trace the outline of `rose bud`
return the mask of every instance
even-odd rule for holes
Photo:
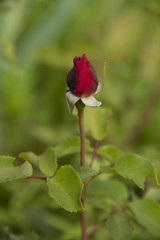
[[[75,95],[79,97],[88,97],[94,93],[95,93],[98,86],[98,79],[95,70],[86,57],[86,56],[84,53],[83,55],[80,59],[80,57],[75,57],[73,61],[74,62],[74,66],[73,67],[69,72],[67,78],[67,84],[71,92]]]
[[[85,54],[84,53],[82,57],[75,57],[73,61],[74,62],[74,66],[73,67],[69,72],[67,78],[67,82],[68,88],[66,94],[67,103],[70,111],[71,113],[73,109],[76,102],[80,99],[87,106],[93,107],[97,107],[101,105],[101,102],[97,101],[92,95],[97,93],[102,89],[103,83],[103,79],[99,84],[98,82],[98,78],[95,70],[92,65],[88,60]],[[104,79],[104,75],[103,73],[103,77]]]

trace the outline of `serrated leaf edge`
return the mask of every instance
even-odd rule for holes
[[[9,182],[7,181],[12,181],[24,178],[30,176],[32,176],[33,172],[33,170],[32,166],[29,162],[25,161],[24,163],[19,166],[15,167],[16,166],[10,167],[1,167],[1,169],[7,169],[5,168],[10,169],[15,169],[22,168],[22,167],[26,165],[24,164],[28,164],[28,166],[29,166],[31,170],[31,174],[27,175],[23,175],[22,177],[18,177],[14,176],[16,177],[12,179],[8,178],[7,177],[5,181],[0,181],[0,183]]]
[[[84,209],[81,202],[81,196],[83,189],[83,184],[78,174],[74,168],[70,165],[69,164],[67,165],[62,166],[57,170],[56,174],[59,174],[57,173],[61,170],[60,169],[67,167],[65,166],[69,166],[75,173],[78,178],[78,179],[81,184],[81,188],[79,201],[82,209],[78,209],[81,211],[85,210]],[[48,179],[50,180],[50,179],[54,178],[55,174],[54,176],[51,177],[48,177],[47,180],[47,185],[49,189],[49,196],[57,202],[61,207],[70,212],[78,212],[78,210],[74,211],[70,211],[69,209],[63,207],[56,199],[52,197],[50,193],[50,189],[48,185]],[[65,194],[69,196],[73,201],[74,202],[76,201],[67,193],[62,189],[63,192],[65,192]]]

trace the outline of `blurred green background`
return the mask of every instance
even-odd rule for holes
[[[95,68],[100,80],[102,76],[104,62],[106,58],[107,66],[104,88],[102,92],[97,95],[97,100],[102,101],[103,105],[112,108],[112,116],[110,120],[109,131],[105,142],[114,144],[128,152],[134,152],[138,153],[154,162],[155,166],[160,169],[159,159],[160,155],[160,45],[160,0],[119,0],[115,1],[109,0],[0,0],[0,154],[17,156],[20,151],[32,151],[39,154],[49,145],[55,145],[67,138],[78,135],[77,119],[69,114],[65,101],[66,79],[67,74],[73,64],[73,57],[81,56],[84,52]],[[53,233],[60,239],[64,219],[70,218],[70,223],[66,220],[66,229],[72,226],[71,223],[78,221],[77,215],[66,213],[58,208],[48,197],[43,194],[48,192],[42,184],[26,181],[24,186],[24,182],[5,183],[0,186],[0,225],[9,226],[14,233],[21,233],[31,231],[36,231],[48,240]],[[62,211],[63,220],[50,212]],[[28,197],[28,189],[30,189],[30,194]]]

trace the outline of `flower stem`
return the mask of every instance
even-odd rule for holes
[[[83,122],[83,110],[82,108],[78,108],[79,124],[80,133],[81,143],[81,161],[80,166],[83,167],[85,166],[85,134]]]
[[[80,165],[81,167],[85,167],[85,134],[83,122],[83,108],[77,106],[78,111],[79,123],[80,134],[81,144],[81,150],[80,154],[81,152]],[[81,227],[82,237],[81,235],[81,240],[87,240],[86,225],[85,217],[85,213],[84,210],[80,212]],[[84,208],[85,202],[85,189],[84,187],[82,192],[81,199],[81,200],[83,208]]]

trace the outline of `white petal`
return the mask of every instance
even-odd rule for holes
[[[92,95],[89,97],[85,98],[81,98],[81,100],[86,106],[95,107],[99,107],[101,104],[101,102],[97,101]]]
[[[105,59],[104,66],[103,73],[101,82],[98,83],[98,86],[96,92],[93,94],[95,94],[99,93],[102,89],[104,84],[104,80],[106,69],[106,61]]]
[[[68,108],[70,112],[71,113],[72,113],[75,103],[81,98],[79,97],[78,97],[71,93],[71,91],[67,91],[66,94],[66,99]]]
[[[96,94],[100,92],[102,90],[104,82],[104,77],[101,81],[101,82],[98,83],[98,86],[96,92],[93,94]]]

